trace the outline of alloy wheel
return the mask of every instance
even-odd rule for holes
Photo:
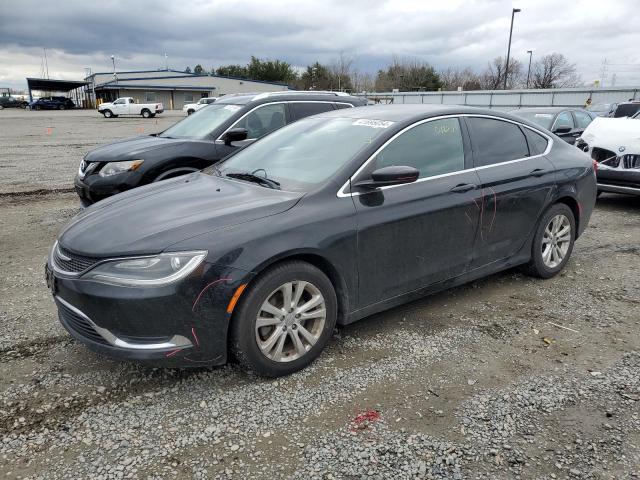
[[[571,244],[571,224],[568,218],[563,213],[555,216],[550,220],[545,229],[542,240],[542,259],[546,267],[554,269],[559,266],[563,261],[566,256]]]
[[[263,355],[275,362],[288,362],[301,358],[316,344],[323,332],[327,315],[325,299],[319,289],[309,281],[293,280],[282,285],[272,292],[262,304],[258,312],[255,323],[255,337],[259,348]]]

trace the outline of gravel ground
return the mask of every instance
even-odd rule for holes
[[[7,478],[56,479],[167,478],[307,478],[614,479],[640,478],[640,277],[640,198],[604,195],[599,201],[588,230],[577,243],[571,262],[561,276],[543,282],[511,270],[374,316],[336,331],[328,349],[312,367],[284,379],[267,380],[245,375],[233,365],[213,369],[165,370],[112,361],[91,353],[72,340],[57,323],[53,303],[43,281],[43,262],[58,230],[78,211],[74,193],[10,194],[11,188],[52,189],[65,184],[64,169],[40,181],[29,178],[34,164],[26,162],[8,178],[1,178],[0,210],[2,247],[0,289],[0,476]],[[10,121],[0,115],[0,135],[6,135],[6,128],[33,130],[31,112],[16,112]],[[100,117],[101,138],[91,137],[91,144],[122,135],[128,120],[104,123]],[[73,136],[53,140],[47,151],[72,149]],[[89,125],[69,124],[69,130],[91,132],[89,117],[77,117]],[[2,155],[0,166],[19,163],[13,156]],[[76,169],[76,158],[67,165]]]
[[[83,156],[90,150],[102,144],[118,139],[159,132],[184,117],[183,111],[168,111],[150,119],[139,117],[119,117],[115,119],[106,119],[94,110],[38,111],[30,111],[19,109],[1,109],[0,114],[0,143],[2,150],[0,165],[0,194],[7,192],[21,192],[42,189],[73,188],[73,177]]]

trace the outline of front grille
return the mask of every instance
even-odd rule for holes
[[[603,162],[603,164],[613,168],[617,168],[619,164],[619,159],[616,153],[606,149],[595,147],[592,150],[592,159],[599,163]]]
[[[640,155],[634,154],[628,154],[623,156],[623,164],[625,169],[640,169]]]
[[[65,272],[76,273],[82,272],[93,266],[102,259],[92,257],[82,256],[72,253],[62,247],[58,244],[54,252],[53,260],[58,269]]]
[[[108,343],[94,328],[87,320],[61,302],[57,302],[58,310],[59,315],[66,325],[78,334],[97,343],[108,345]]]

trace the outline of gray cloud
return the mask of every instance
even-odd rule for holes
[[[199,63],[208,68],[228,63],[246,63],[250,55],[284,59],[297,66],[303,66],[316,60],[329,61],[342,51],[354,58],[359,69],[371,72],[385,65],[393,55],[419,57],[439,68],[468,65],[479,70],[492,58],[506,53],[511,7],[523,9],[516,17],[512,50],[514,57],[526,62],[526,50],[534,49],[534,57],[556,51],[564,54],[577,65],[584,81],[599,79],[603,60],[608,59],[607,84],[615,72],[617,85],[640,84],[640,29],[640,11],[635,0],[588,1],[526,0],[514,2],[503,0],[429,2],[410,0],[397,0],[385,2],[325,0],[321,1],[219,1],[185,0],[178,2],[163,0],[88,2],[84,1],[46,2],[23,0],[3,0],[3,12],[0,18],[0,85],[24,85],[24,77],[40,75],[43,46],[48,49],[50,75],[56,78],[79,78],[86,66],[98,72],[111,69],[109,55],[114,54],[120,69],[157,68],[164,65],[164,51],[168,54],[170,67],[179,69]]]

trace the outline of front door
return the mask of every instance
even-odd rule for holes
[[[552,131],[561,138],[568,143],[573,145],[578,137],[580,136],[581,130],[577,128],[571,112],[567,110],[560,113],[556,118],[552,127]],[[556,129],[557,129],[562,127],[567,127],[571,129],[567,132],[561,133],[556,133]]]
[[[510,257],[519,251],[534,232],[538,220],[555,184],[554,179],[554,167],[543,154],[547,147],[547,139],[529,128],[507,121],[484,117],[467,117],[466,121],[469,129],[474,155],[474,164],[480,179],[481,208],[480,223],[472,268],[478,268]]]
[[[221,158],[226,157],[238,148],[246,145],[279,128],[283,127],[286,123],[286,107],[285,103],[274,103],[260,106],[246,114],[228,129],[238,128],[242,128],[246,129],[248,133],[247,140],[230,145],[226,145],[224,141],[220,140],[216,141],[216,147]]]
[[[466,270],[472,258],[472,250],[478,222],[476,203],[478,195],[477,185],[479,181],[475,171],[468,169],[471,159],[465,156],[465,138],[458,118],[446,118],[419,123],[401,133],[376,154],[354,181],[366,179],[376,169],[392,165],[412,166],[420,171],[420,179],[414,183],[382,188],[370,192],[352,187],[351,191],[357,212],[358,243],[359,309],[461,274]]]

